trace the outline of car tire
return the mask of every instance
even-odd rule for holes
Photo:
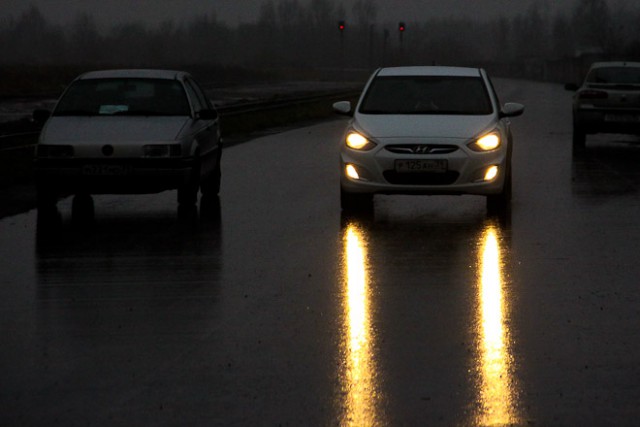
[[[512,180],[511,167],[509,165],[504,184],[501,193],[486,196],[486,203],[487,211],[490,215],[506,213],[510,207],[512,195]]]
[[[178,189],[178,205],[193,205],[197,203],[198,192],[200,189],[200,169],[199,164],[194,167],[188,180],[188,181],[180,185]]]
[[[52,187],[38,180],[36,182],[36,197],[37,219],[37,225],[38,233],[47,233],[52,230],[57,228],[62,222],[60,213],[57,208],[58,194]]]
[[[221,163],[219,157],[217,164],[215,168],[205,179],[202,184],[202,188],[201,189],[203,196],[216,196],[219,194],[221,185]]]
[[[572,142],[573,150],[579,152],[584,151],[586,147],[586,134],[583,130],[579,128],[574,125],[573,130]]]
[[[78,194],[73,197],[72,204],[72,224],[79,226],[83,226],[91,224],[93,222],[95,214],[95,209],[93,199],[89,194]]]
[[[58,196],[55,190],[50,186],[43,182],[37,181],[36,184],[36,205],[39,211],[41,210],[44,212],[50,211],[56,209],[57,201]]]
[[[373,209],[373,194],[367,193],[352,193],[345,191],[342,188],[340,193],[341,199],[340,199],[342,211],[346,213],[362,213],[371,212]]]

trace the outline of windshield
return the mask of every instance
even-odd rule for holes
[[[466,115],[487,115],[493,112],[492,104],[483,80],[479,77],[433,76],[395,76],[391,77],[377,77],[369,87],[360,108],[360,113],[367,114],[443,114]]]
[[[71,85],[57,105],[54,115],[58,116],[83,115],[134,115],[189,116],[191,112],[188,101],[183,88],[179,82],[174,80],[152,79],[119,78],[115,79],[100,79],[78,80]]]
[[[587,78],[588,83],[613,84],[640,84],[640,68],[622,67],[606,67],[604,68],[596,68],[592,70]]]

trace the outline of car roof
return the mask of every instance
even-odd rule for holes
[[[183,71],[155,69],[114,69],[112,70],[103,70],[87,72],[79,76],[76,80],[92,79],[115,78],[141,78],[158,79],[181,80],[190,75]]]
[[[596,62],[591,65],[591,69],[601,68],[618,67],[640,67],[640,62],[618,61],[609,61],[607,62]]]
[[[411,66],[409,67],[389,67],[380,69],[377,75],[382,77],[393,76],[445,76],[468,77],[481,77],[481,70],[477,68],[463,67],[441,66]]]

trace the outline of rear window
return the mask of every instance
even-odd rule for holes
[[[601,68],[596,68],[591,71],[587,77],[587,82],[591,83],[608,84],[640,84],[640,68],[634,67],[605,67]]]
[[[376,77],[369,87],[361,105],[359,112],[365,114],[442,114],[465,115],[487,115],[493,112],[492,104],[482,77],[428,76],[394,76],[392,77]]]
[[[187,98],[180,82],[174,80],[125,78],[123,79],[100,79],[78,80],[71,85],[60,100],[54,112],[55,116],[70,115],[128,115],[149,116],[153,115],[166,116],[189,116],[191,112]]]

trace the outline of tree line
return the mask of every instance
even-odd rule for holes
[[[373,0],[358,0],[348,9],[338,0],[264,0],[254,22],[234,25],[222,21],[213,13],[193,18],[190,22],[179,24],[169,20],[155,25],[133,22],[101,28],[93,15],[79,14],[65,26],[47,21],[36,6],[32,6],[21,15],[0,23],[0,40],[3,40],[0,65],[28,64],[43,65],[81,64],[88,66],[173,67],[194,64],[237,67],[260,70],[325,70],[328,75],[351,70],[367,70],[383,65],[408,64],[431,64],[464,65],[498,62],[508,63],[533,59],[558,60],[575,57],[588,52],[607,58],[640,59],[640,7],[632,4],[613,9],[603,0],[579,0],[570,13],[552,13],[546,2],[535,2],[525,14],[482,21],[452,17],[415,21],[409,17],[405,20],[406,30],[400,34],[396,22],[384,22]],[[344,31],[338,28],[338,21],[345,21]]]

